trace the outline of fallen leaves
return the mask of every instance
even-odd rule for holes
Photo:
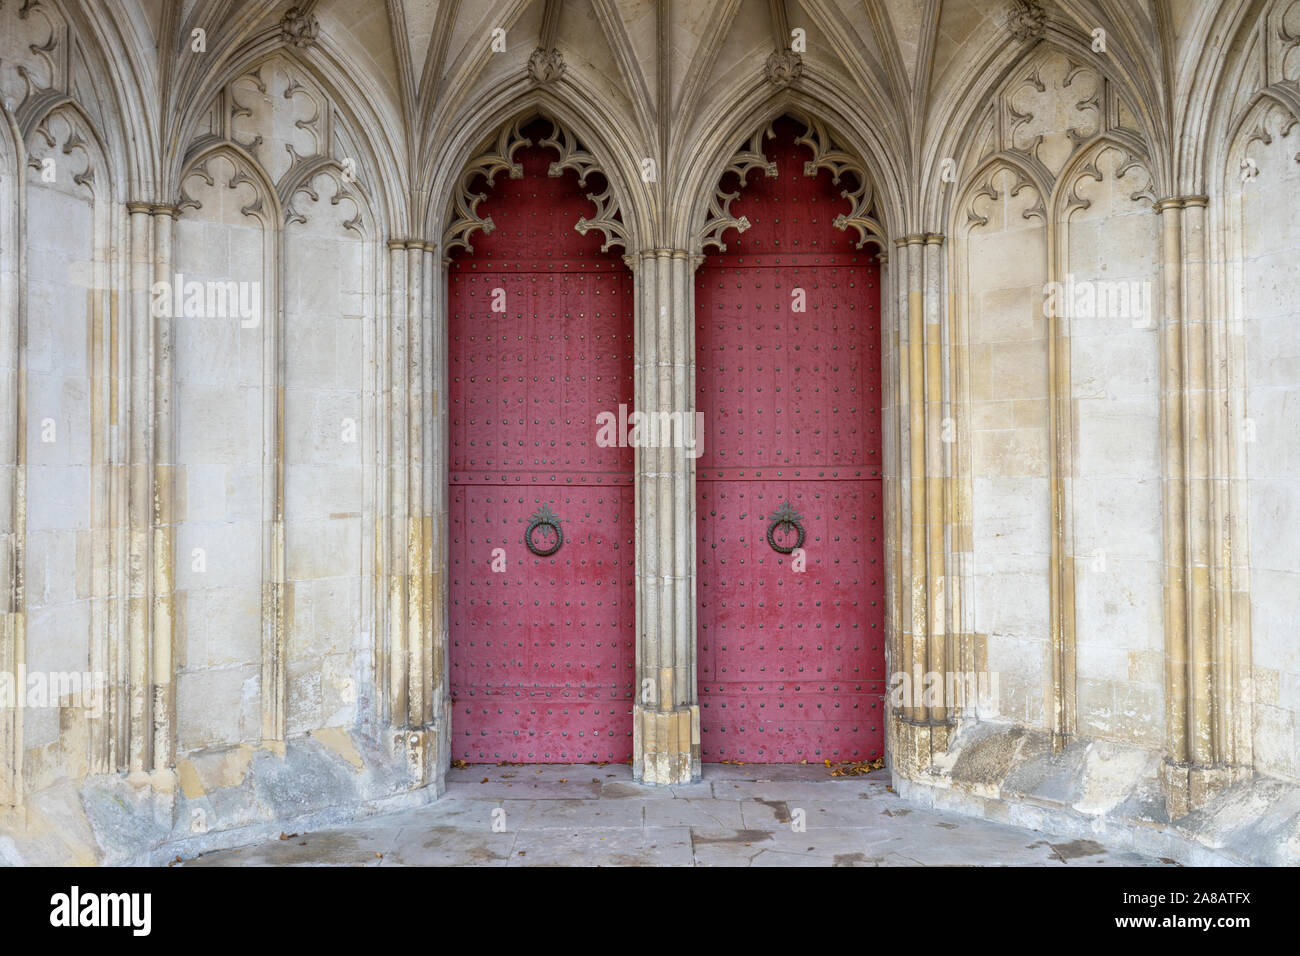
[[[850,777],[861,776],[877,770],[883,769],[884,765],[883,757],[872,760],[851,761],[832,764],[829,759],[824,761],[825,766],[831,769],[831,777]]]
[[[297,837],[300,835],[297,833],[287,834],[283,832],[279,835],[279,840],[286,841]]]
[[[455,769],[465,769],[468,767],[468,763],[464,760],[453,759],[450,764],[451,767]]]

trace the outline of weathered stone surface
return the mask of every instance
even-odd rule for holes
[[[1300,787],[1281,781],[1255,778],[1225,789],[1199,809],[1170,822],[1161,780],[1162,759],[1140,748],[1106,741],[1078,741],[1053,754],[1046,734],[1010,725],[983,723],[958,733],[946,758],[923,781],[893,777],[899,795],[922,806],[1059,833],[1081,839],[1104,838],[1111,845],[1173,859],[1190,865],[1221,864],[1290,865],[1300,864]]]
[[[289,840],[274,839],[234,850],[212,852],[184,862],[188,866],[298,865],[637,866],[881,866],[1018,865],[1050,866],[1161,865],[1156,859],[1110,845],[1104,838],[1060,837],[943,812],[914,809],[887,788],[882,778],[831,778],[826,768],[707,767],[692,796],[667,797],[665,788],[632,783],[629,767],[548,766],[451,770],[447,795],[436,803],[318,832],[304,832]],[[503,786],[533,775],[539,787],[588,776],[597,770],[640,798],[619,791],[582,797],[471,797],[476,788],[500,794]],[[802,829],[794,826],[799,811]],[[701,796],[700,787],[715,791]]]

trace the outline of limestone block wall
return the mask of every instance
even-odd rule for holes
[[[372,389],[367,389],[365,340],[376,324],[375,244],[364,239],[357,200],[337,199],[347,188],[334,170],[316,174],[294,198],[296,217],[285,230],[285,469],[286,575],[290,587],[288,607],[287,734],[325,727],[350,728],[359,718],[358,699],[368,655],[368,615],[373,613],[366,558],[374,514],[368,512],[364,437],[373,430]]]
[[[1081,164],[1059,220],[1063,279],[1056,291],[1068,306],[1072,427],[1075,436],[1071,496],[1073,523],[1079,734],[1120,741],[1158,751],[1164,746],[1164,625],[1162,603],[1161,455],[1159,314],[1163,304],[1158,264],[1159,224],[1150,200],[1151,175],[1118,147],[1100,146]]]
[[[978,123],[955,189],[950,299],[969,352],[969,452],[963,463],[969,471],[973,541],[972,579],[975,631],[986,648],[987,670],[996,676],[999,718],[1051,731],[1059,743],[1079,732],[1158,749],[1162,744],[1163,649],[1160,498],[1159,233],[1146,148],[1133,107],[1100,73],[1049,47],[1016,66]]]
[[[1043,689],[1050,674],[1049,616],[1051,539],[1049,526],[1048,331],[1041,307],[1048,276],[1042,222],[1025,216],[1042,202],[1031,187],[1014,192],[1018,180],[1013,170],[1003,168],[991,174],[989,182],[996,199],[986,193],[975,200],[978,217],[955,245],[957,281],[966,311],[970,357],[970,449],[972,477],[973,579],[975,632],[985,635],[988,670],[998,674],[997,712],[1007,719],[1043,728],[1047,720]]]
[[[194,307],[175,317],[176,532],[178,753],[259,741],[262,728],[263,579],[266,573],[263,551],[265,460],[276,435],[263,415],[272,381],[267,368],[266,339],[276,333],[275,288],[263,288],[264,279],[275,276],[275,224],[267,217],[242,213],[262,198],[255,182],[230,183],[249,173],[241,158],[219,152],[198,166],[182,183],[186,198],[199,205],[183,209],[177,223],[173,269],[182,279],[182,307],[187,289],[195,295]],[[209,315],[207,290],[225,287],[233,282],[224,307],[215,298]]]
[[[23,352],[26,460],[25,596],[28,632],[43,636],[27,645],[26,672],[38,675],[23,725],[22,747],[29,754],[27,785],[44,788],[65,777],[87,772],[86,721],[92,714],[73,705],[71,674],[89,684],[93,663],[104,663],[95,645],[95,625],[103,625],[105,607],[96,601],[95,572],[97,535],[106,521],[107,498],[96,485],[106,477],[94,464],[103,454],[103,367],[96,349],[105,343],[102,264],[107,256],[108,206],[96,200],[95,173],[103,170],[92,144],[65,155],[63,148],[89,134],[82,118],[69,108],[49,116],[32,145],[25,201],[29,221],[44,224],[27,243],[25,348]],[[53,683],[40,675],[69,674],[69,681]],[[64,714],[77,715],[71,727],[62,719]]]
[[[1253,737],[1255,765],[1267,772],[1294,779],[1300,776],[1300,645],[1296,635],[1300,614],[1300,301],[1296,298],[1300,283],[1300,228],[1291,213],[1300,183],[1294,117],[1273,106],[1261,110],[1260,126],[1245,129],[1241,156],[1255,163],[1229,179],[1228,212],[1235,236],[1228,253],[1232,280],[1228,330],[1228,343],[1242,353],[1244,390],[1242,416],[1229,424],[1237,431],[1244,449],[1249,500],[1250,616],[1255,697]]]

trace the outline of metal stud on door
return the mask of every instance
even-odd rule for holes
[[[779,121],[764,154],[778,165],[775,180],[752,173],[730,213],[748,218],[752,228],[728,241],[726,253],[708,256],[696,275],[697,407],[705,413],[709,437],[697,470],[699,643],[702,756],[705,761],[786,762],[871,759],[883,753],[885,670],[883,503],[881,485],[879,265],[872,251],[860,251],[832,222],[847,204],[825,169],[813,178],[803,174],[808,151],[794,142],[803,127],[788,119]]]
[[[492,235],[475,235],[473,255],[457,258],[450,269],[450,639],[453,756],[469,762],[624,762],[632,757],[631,712],[634,672],[634,529],[631,449],[597,446],[596,414],[632,402],[632,299],[630,275],[618,255],[602,253],[599,234],[578,235],[572,225],[592,210],[573,174],[548,178],[553,153],[534,145],[516,153],[526,173],[522,179],[499,177],[480,209],[497,224]],[[544,121],[523,131],[535,144],[551,131]]]

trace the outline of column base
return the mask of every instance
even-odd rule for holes
[[[436,723],[420,728],[397,729],[393,731],[392,744],[395,753],[404,753],[410,782],[409,789],[416,790],[431,786],[438,795],[445,790],[446,758],[447,749],[442,740],[441,729]]]
[[[634,704],[633,713],[633,778],[640,782],[659,785],[676,785],[701,780],[700,733],[699,705],[683,707],[668,712],[646,709]]]
[[[1204,806],[1226,788],[1251,776],[1251,771],[1247,768],[1224,765],[1201,765],[1181,763],[1166,758],[1160,772],[1162,788],[1165,798],[1167,816],[1172,821]]]
[[[935,753],[945,753],[955,729],[955,725],[944,723],[921,723],[899,718],[893,721],[892,746],[890,756],[890,767],[893,772],[909,778],[916,778],[930,771]]]

